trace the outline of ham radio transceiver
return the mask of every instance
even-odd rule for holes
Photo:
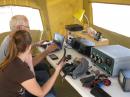
[[[94,47],[91,49],[91,53],[90,58],[91,56],[91,60],[97,67],[101,68],[101,70],[105,71],[105,73],[109,74],[111,76],[117,76],[119,72],[120,69],[130,69],[130,49],[127,48],[120,45],[111,45],[107,46]]]

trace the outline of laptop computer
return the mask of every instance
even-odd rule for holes
[[[58,33],[55,33],[53,38],[53,42],[57,44],[58,48],[56,51],[62,49],[64,41],[64,36]]]
[[[59,47],[52,52],[55,52],[61,50],[63,46],[64,40],[64,36],[58,33],[55,33],[53,39],[52,43],[54,43]],[[49,57],[53,60],[59,59],[57,58],[59,57],[54,54],[50,54]]]
[[[55,33],[52,41],[48,42],[45,43],[44,41],[44,44],[41,45],[42,48],[43,46],[44,50],[47,46],[52,44],[53,43],[57,44],[58,47],[55,51],[61,50],[63,46],[64,40],[64,36],[58,33]]]

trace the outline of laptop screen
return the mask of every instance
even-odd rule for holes
[[[60,49],[62,49],[62,48],[64,41],[64,36],[58,33],[56,33],[55,32],[53,41],[57,44]]]

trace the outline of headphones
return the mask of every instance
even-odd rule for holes
[[[103,85],[108,86],[112,85],[111,84],[111,81],[107,78],[109,77],[104,74],[100,74],[97,79],[100,79],[103,84]]]
[[[102,85],[109,86],[111,85],[111,81],[107,78],[109,77],[104,74],[101,74],[97,76],[98,77],[94,76],[96,77],[89,82],[85,82],[84,80],[83,86],[86,87],[92,88],[96,86],[97,86],[101,87]],[[87,80],[87,79],[86,78],[86,80]]]

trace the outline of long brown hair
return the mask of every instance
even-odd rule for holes
[[[17,30],[11,38],[11,40],[9,44],[7,55],[3,62],[2,63],[1,65],[0,63],[0,70],[2,70],[16,57],[18,53],[22,53],[25,52],[27,47],[31,44],[32,40],[32,39],[29,32],[23,30],[19,30],[18,32]]]

